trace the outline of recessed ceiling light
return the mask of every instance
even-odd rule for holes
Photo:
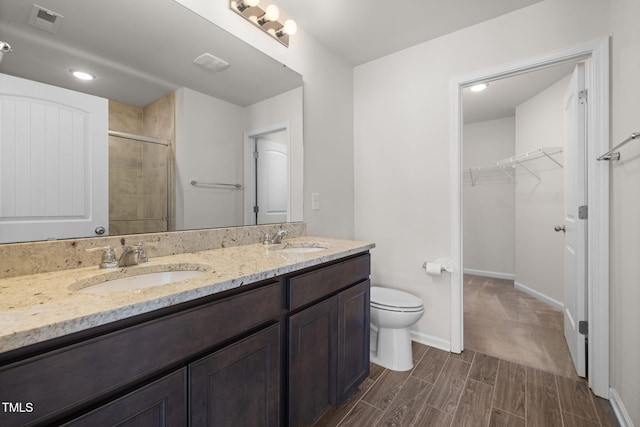
[[[473,86],[471,86],[470,90],[473,92],[480,92],[484,90],[488,87],[488,84],[484,83],[480,83]]]
[[[95,76],[89,73],[83,71],[77,70],[70,70],[71,74],[78,79],[87,81],[94,80]]]

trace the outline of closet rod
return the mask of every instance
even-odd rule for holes
[[[606,160],[608,161],[613,160],[620,160],[620,154],[617,150],[629,142],[638,138],[640,138],[640,133],[638,132],[633,133],[626,139],[619,144],[596,159],[597,161]]]

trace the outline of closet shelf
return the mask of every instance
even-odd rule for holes
[[[470,178],[472,187],[475,187],[479,174],[483,172],[499,170],[515,182],[516,180],[515,173],[510,173],[508,169],[515,169],[516,166],[520,166],[539,181],[542,179],[535,171],[525,165],[526,162],[546,157],[562,169],[564,165],[551,156],[564,152],[562,147],[543,147],[507,158],[499,160],[493,164],[485,166],[468,168],[464,169],[464,173],[468,173]]]

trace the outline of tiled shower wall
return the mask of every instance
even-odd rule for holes
[[[110,136],[109,141],[109,216],[110,234],[130,234],[175,230],[175,208],[172,202],[175,198],[175,184],[171,178],[173,172],[174,110],[174,94],[171,93],[144,107],[140,107],[109,101],[109,129],[117,131],[158,138],[170,145],[167,146]]]

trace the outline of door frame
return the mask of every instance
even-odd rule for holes
[[[596,395],[609,398],[609,163],[596,161],[597,156],[609,149],[609,38],[603,38],[510,64],[495,67],[452,78],[450,86],[451,94],[451,136],[450,147],[452,194],[451,202],[452,222],[452,260],[456,267],[451,275],[451,352],[458,353],[464,349],[463,276],[462,179],[462,88],[481,82],[500,79],[574,60],[586,60],[586,85],[589,91],[587,119],[587,178],[589,211],[587,249],[587,286],[589,335],[588,358],[588,379],[590,387]]]
[[[243,146],[244,180],[244,225],[255,225],[255,215],[253,208],[256,195],[255,177],[255,164],[253,154],[255,147],[255,140],[260,137],[277,132],[285,132],[284,138],[287,149],[287,185],[289,189],[287,196],[287,217],[286,222],[291,222],[291,123],[287,121],[244,132]]]

